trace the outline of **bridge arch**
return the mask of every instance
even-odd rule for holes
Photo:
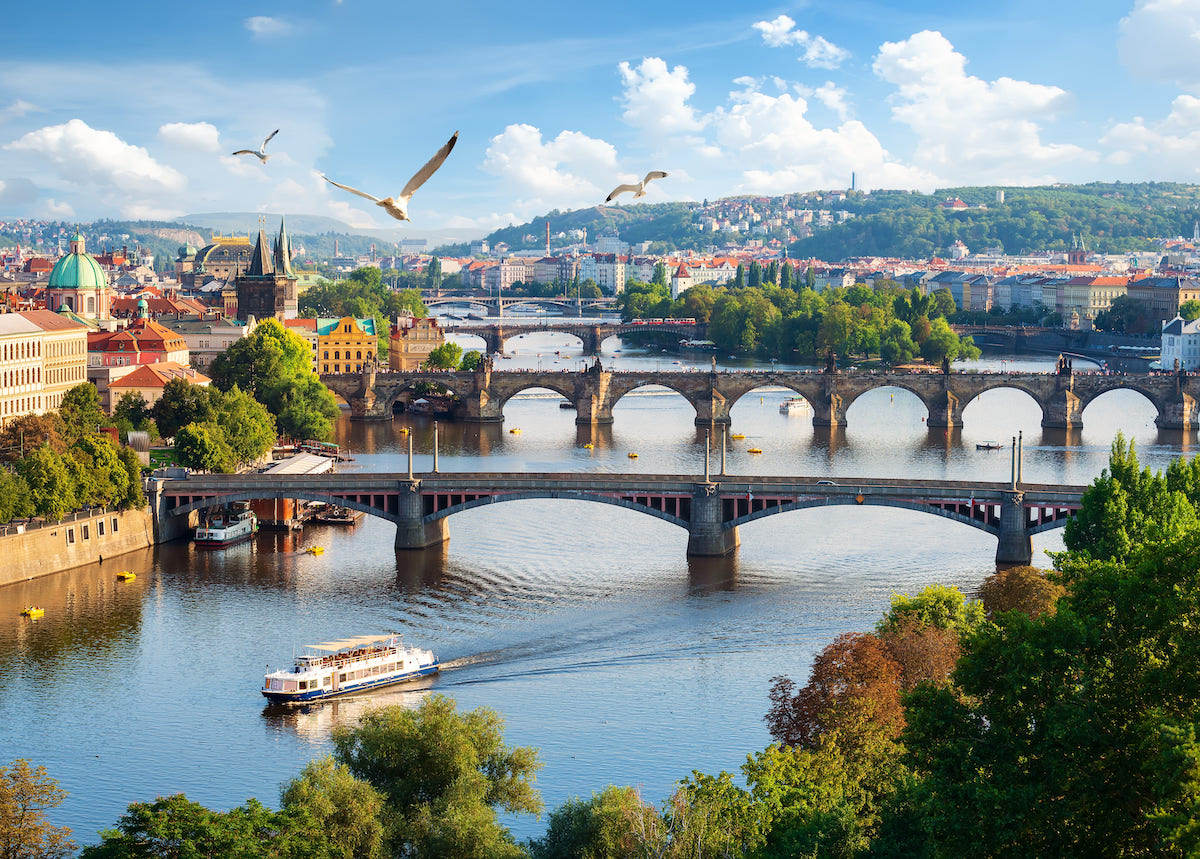
[[[537,378],[532,378],[525,384],[518,383],[505,391],[499,399],[499,407],[501,411],[513,397],[525,391],[534,390],[547,390],[560,395],[569,402],[574,403],[575,394],[573,388],[566,385],[558,385],[552,380],[547,381],[547,374],[538,374]]]
[[[1167,411],[1167,406],[1155,392],[1144,388],[1134,381],[1119,388],[1086,392],[1080,391],[1080,412],[1086,410],[1090,405],[1099,401],[1111,394],[1121,391],[1128,391],[1140,395],[1155,411],[1155,418],[1162,416]]]
[[[812,407],[815,393],[811,390],[805,390],[804,386],[792,384],[786,381],[779,381],[772,379],[765,379],[759,383],[747,389],[729,393],[726,396],[728,408],[730,412],[746,397],[765,388],[784,388],[796,395],[802,396]]]
[[[388,387],[386,396],[380,398],[380,407],[388,413],[392,413],[401,396],[407,393],[415,393],[419,387],[428,383],[436,385],[441,391],[431,396],[447,396],[453,398],[455,402],[461,404],[463,400],[462,394],[453,387],[431,375],[430,378],[421,379],[415,378],[407,380],[400,384]],[[416,399],[430,395],[421,393]]]
[[[997,537],[1000,530],[998,514],[994,517],[985,513],[979,517],[973,517],[955,511],[917,502],[883,496],[864,495],[860,503],[855,496],[832,496],[801,500],[757,510],[723,523],[726,530],[774,515],[807,509],[840,506],[864,507],[869,506],[905,509],[949,519],[986,532]],[[1063,522],[1045,523],[1050,527],[1061,526]]]
[[[651,516],[685,529],[689,529],[689,521],[665,511],[618,496],[594,493],[554,490],[529,490],[486,496],[453,505],[424,516],[423,522],[432,523],[458,513],[484,506],[510,501],[548,499],[578,500],[615,506]]]
[[[611,397],[611,406],[614,410],[628,395],[645,388],[659,388],[667,390],[682,397],[693,409],[696,415],[700,414],[692,392],[687,391],[683,385],[665,384],[659,381],[652,381],[622,380],[620,385],[614,377],[614,384],[610,387]]]
[[[322,502],[352,509],[396,523],[400,520],[396,511],[363,503],[348,497],[343,497],[337,493],[295,489],[283,490],[257,489],[222,494],[205,498],[168,509],[168,516],[179,516],[211,507],[258,500],[291,499],[307,501]]]

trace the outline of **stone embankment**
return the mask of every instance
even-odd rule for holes
[[[72,514],[60,522],[0,526],[0,586],[7,585],[77,567],[95,563],[153,545],[155,541],[153,516],[149,508],[126,511],[98,508]]]

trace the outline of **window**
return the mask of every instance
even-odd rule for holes
[[[118,519],[115,517],[111,519],[111,529],[114,534],[118,531]]]
[[[339,679],[339,683],[343,683],[346,682],[347,677],[346,673],[339,673],[338,677]]]
[[[97,532],[98,536],[104,536],[105,530],[105,523],[103,519],[97,520]]]
[[[72,528],[67,529],[67,544],[75,544],[75,536],[73,527]]]
[[[323,358],[327,360],[329,359],[329,351],[325,349],[324,353]]]
[[[89,525],[81,525],[82,539],[86,541],[90,539],[89,530]]]

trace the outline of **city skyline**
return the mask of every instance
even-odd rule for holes
[[[850,187],[933,189],[957,185],[1106,181],[1196,181],[1200,152],[1200,3],[1175,0],[1040,4],[1017,0],[977,12],[937,1],[899,8],[870,2],[687,6],[673,0],[590,9],[533,2],[513,11],[469,4],[403,9],[375,0],[331,0],[295,11],[277,2],[248,7],[217,1],[196,12],[128,2],[117,16],[71,1],[53,18],[29,6],[9,12],[10,50],[0,65],[0,216],[90,220],[99,217],[163,219],[211,211],[280,212],[329,215],[360,229],[396,227],[376,207],[327,186],[318,173],[394,195],[428,154],[457,129],[460,143],[437,174],[415,195],[400,234],[455,227],[482,233],[550,211],[600,205],[613,186],[665,169],[640,203]],[[257,146],[276,127],[269,164],[230,153]]]

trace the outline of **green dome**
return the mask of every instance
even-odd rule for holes
[[[80,252],[69,254],[59,259],[52,268],[48,283],[48,288],[88,289],[108,286],[107,278],[100,264],[87,253]]]

